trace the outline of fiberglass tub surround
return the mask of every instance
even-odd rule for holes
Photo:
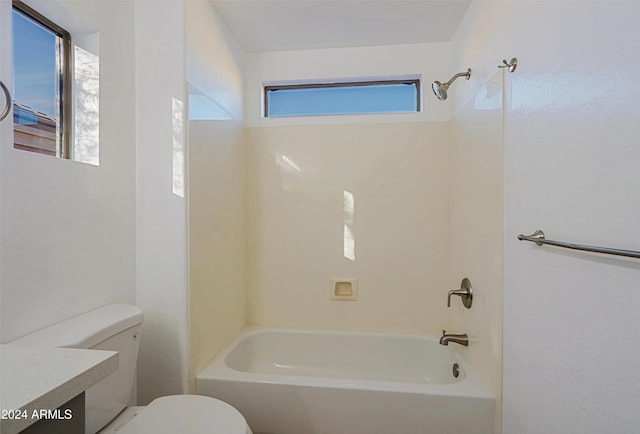
[[[410,335],[281,330],[250,327],[221,353],[197,378],[197,393],[219,398],[238,408],[256,433],[283,434],[345,434],[400,434],[404,433],[461,434],[493,434],[495,397],[454,348],[439,345],[437,338]],[[454,363],[460,368],[458,378],[453,375]]]

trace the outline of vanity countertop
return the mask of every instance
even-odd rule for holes
[[[54,410],[92,386],[118,369],[118,353],[113,351],[59,348],[26,347],[4,343],[0,348],[0,408],[2,415],[0,430],[3,434],[15,434],[39,420],[33,417],[34,411],[47,410]]]

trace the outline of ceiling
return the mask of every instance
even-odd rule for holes
[[[237,41],[246,52],[259,52],[304,49],[367,46],[450,41],[459,25],[471,0],[340,0],[236,0],[210,1]]]

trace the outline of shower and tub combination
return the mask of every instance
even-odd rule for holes
[[[242,413],[255,433],[282,434],[413,434],[420,433],[441,434],[493,434],[495,397],[454,347],[441,345],[437,338],[413,335],[302,331],[249,327],[197,376],[196,393],[217,398],[229,403]]]
[[[224,400],[240,411],[255,434],[494,434],[496,397],[458,350],[470,342],[468,334],[448,334],[444,331],[442,337],[417,335],[293,330],[249,327],[216,357],[196,378],[196,393]],[[464,279],[459,290],[448,291],[447,304],[459,297],[466,309],[471,307],[473,296],[470,281]],[[432,86],[435,96],[444,101],[450,85],[459,77],[471,78],[471,68],[443,83],[435,81]]]

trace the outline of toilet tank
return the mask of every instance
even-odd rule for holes
[[[102,307],[35,332],[11,342],[11,344],[27,346],[59,347],[119,351],[119,367],[117,371],[90,388],[85,393],[86,418],[85,427],[86,434],[95,434],[128,405],[135,405],[136,391],[134,382],[139,344],[139,334],[143,321],[143,313],[138,307],[124,304],[113,304]]]

